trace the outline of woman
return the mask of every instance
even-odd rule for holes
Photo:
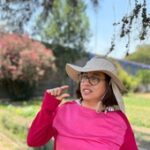
[[[74,65],[68,64],[66,66],[66,71],[70,78],[79,83],[79,87],[77,91],[77,94],[80,99],[78,100],[66,102],[66,103],[59,105],[63,99],[68,98],[70,94],[63,92],[69,88],[67,85],[52,89],[46,91],[41,109],[34,120],[28,133],[27,142],[29,146],[37,147],[46,144],[54,136],[54,140],[55,150],[137,150],[135,139],[130,125],[125,115],[124,106],[121,95],[121,92],[125,90],[125,89],[122,83],[119,79],[116,73],[116,69],[112,63],[105,58],[98,57],[94,57],[83,67],[79,67]]]

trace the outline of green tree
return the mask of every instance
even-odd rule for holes
[[[141,70],[137,73],[137,77],[138,76],[140,80],[143,85],[147,85],[150,84],[150,70]]]
[[[141,84],[144,88],[144,91],[147,92],[150,90],[149,88],[150,82],[150,70],[140,70],[139,72],[138,70],[137,77],[138,77],[140,81],[140,86]],[[139,88],[140,88],[140,87],[139,86]]]
[[[150,64],[150,45],[142,45],[138,46],[135,52],[126,57],[127,60],[130,60],[142,63],[149,64]]]
[[[88,19],[85,12],[86,8],[86,6],[83,1],[79,1],[76,6],[77,7],[73,7],[73,5],[71,1],[69,0],[62,0],[64,1],[59,0],[55,0],[52,8],[50,13],[49,11],[49,16],[47,19],[44,32],[44,39],[48,39],[52,45],[59,45],[63,46],[77,49],[80,51],[84,49],[84,45],[85,45],[88,39],[89,35],[89,24]]]
[[[126,89],[125,93],[129,92],[133,92],[136,91],[137,88],[140,82],[139,78],[135,76],[133,76],[127,73],[122,67],[116,60],[112,59],[113,62],[117,68],[118,74],[118,75],[122,81]]]
[[[45,29],[43,33],[42,32],[43,38],[43,39],[47,39],[48,42],[51,43],[50,45],[46,44],[47,46],[52,48],[57,59],[56,60],[57,69],[56,76],[57,77],[56,82],[58,82],[58,84],[65,83],[66,75],[65,70],[64,72],[65,64],[69,62],[72,63],[79,59],[83,56],[85,56],[84,49],[85,51],[85,45],[88,40],[89,36],[89,24],[88,19],[85,12],[86,8],[86,6],[83,1],[78,2],[76,6],[74,7],[72,2],[69,0],[65,0],[61,1],[59,0],[55,0],[53,3],[53,8],[52,6],[51,10],[48,15],[47,19],[45,23]],[[40,16],[38,25],[41,25],[40,23],[44,16]]]

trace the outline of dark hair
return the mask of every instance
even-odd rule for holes
[[[102,104],[107,107],[109,106],[118,105],[116,98],[113,92],[112,87],[110,80],[111,78],[106,74],[105,73],[106,83],[106,91],[105,95],[102,100]],[[77,88],[76,93],[77,98],[81,98],[81,102],[83,100],[80,90],[80,83],[79,83]]]

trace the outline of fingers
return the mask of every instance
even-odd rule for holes
[[[62,100],[67,98],[71,96],[69,95],[71,94],[65,93],[61,95],[56,97],[58,100]]]
[[[63,91],[69,88],[69,86],[68,85],[64,85],[60,87]]]
[[[61,90],[60,87],[56,87],[58,88],[51,89],[51,95],[52,95],[56,96],[61,94]]]
[[[47,92],[54,96],[58,99],[61,100],[70,96],[68,93],[62,93],[70,87],[67,85],[65,85],[63,86],[52,89],[48,89]]]

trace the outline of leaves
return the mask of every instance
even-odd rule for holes
[[[150,15],[148,13],[146,0],[143,0],[143,2],[138,0],[135,0],[135,4],[133,8],[129,14],[122,17],[121,21],[113,23],[114,27],[119,26],[120,28],[119,33],[120,31],[119,37],[122,39],[128,39],[125,41],[127,41],[125,45],[126,49],[126,56],[130,55],[129,54],[130,45],[131,37],[133,40],[132,32],[135,35],[137,40],[143,41],[147,38],[149,34],[150,24]],[[113,50],[114,50],[115,44],[115,38],[113,38],[111,42],[111,46],[110,46],[108,54]],[[116,37],[119,35],[112,35]]]
[[[1,65],[0,72],[0,79],[9,78],[7,79],[16,80],[20,80],[27,81],[30,83],[36,82],[44,77],[46,73],[46,70],[55,69],[53,68],[54,60],[54,56],[51,50],[45,48],[45,46],[38,42],[32,40],[26,36],[22,36],[15,34],[4,34],[0,36],[0,67]]]
[[[53,9],[52,7],[51,12],[45,23],[45,29],[42,35],[44,36],[44,39],[48,39],[52,44],[56,45],[60,45],[69,47],[74,48],[79,48],[79,50],[83,49],[84,47],[84,45],[88,38],[89,24],[88,19],[85,13],[86,6],[82,1],[78,1],[77,3],[67,0],[62,1],[56,0],[55,0],[53,4]],[[39,24],[41,21],[41,19],[39,19]]]

